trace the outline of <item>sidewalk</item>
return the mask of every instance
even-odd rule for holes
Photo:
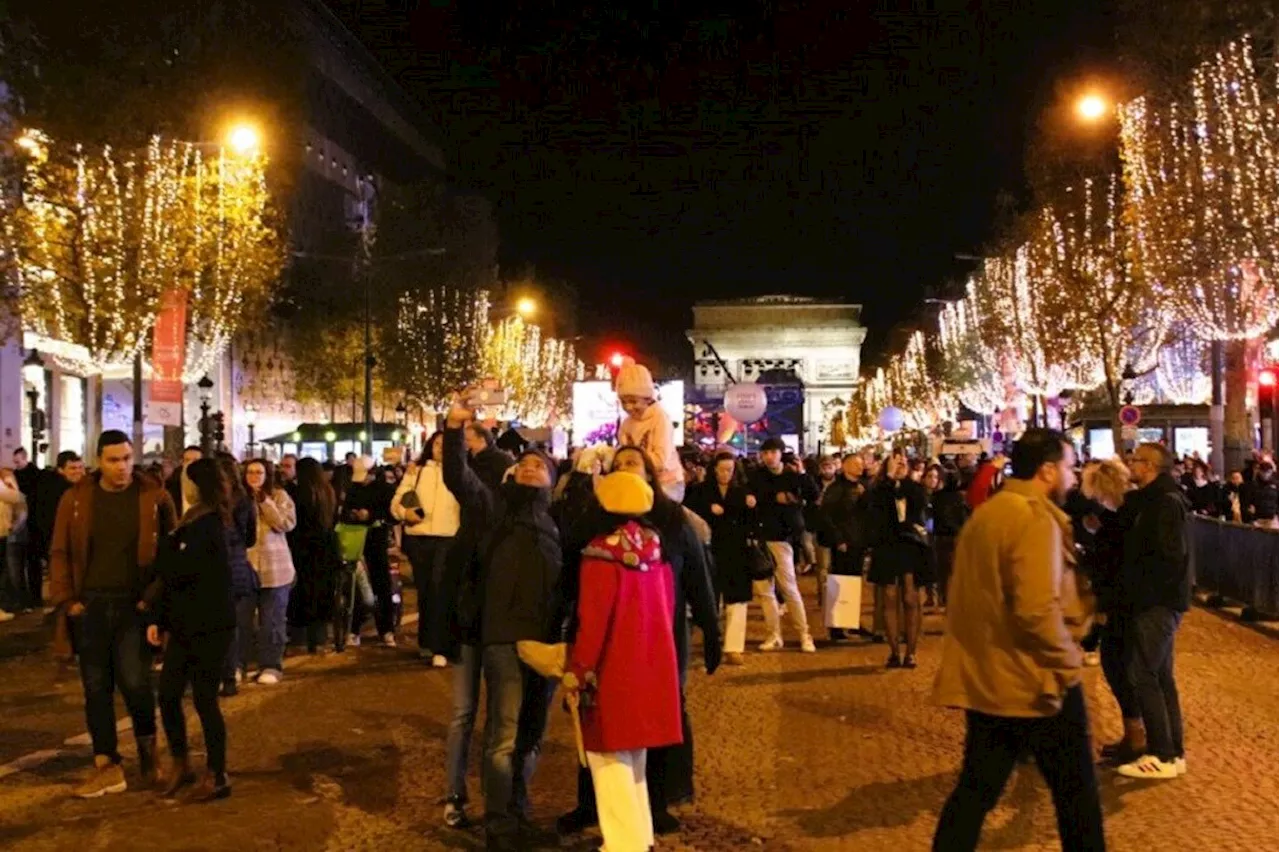
[[[146,793],[130,793],[87,803],[66,798],[87,762],[87,749],[0,779],[0,848],[20,850],[106,849],[457,850],[481,849],[479,832],[454,832],[440,826],[445,734],[450,716],[451,671],[431,671],[416,662],[409,639],[396,651],[368,647],[293,664],[279,687],[250,687],[226,703],[234,796],[212,806],[165,805]],[[748,666],[705,676],[696,646],[688,685],[697,760],[697,803],[680,811],[686,830],[660,842],[659,850],[883,850],[897,852],[927,848],[938,811],[954,780],[961,754],[961,716],[927,703],[941,640],[932,634],[922,643],[920,670],[884,672],[885,646],[850,644],[803,656],[792,646],[777,655],[748,654]],[[1102,785],[1110,848],[1181,850],[1263,849],[1275,845],[1278,832],[1277,643],[1212,612],[1194,610],[1179,635],[1178,672],[1186,719],[1190,775],[1173,782],[1123,782],[1104,772]],[[0,659],[0,747],[51,748],[83,730],[77,682],[55,691],[38,658]],[[1053,813],[1046,790],[1033,767],[1020,768],[987,825],[982,849],[1057,850]],[[567,720],[557,707],[533,787],[534,818],[544,826],[573,804],[576,757]],[[1113,739],[1120,721],[1096,668],[1086,672],[1096,739]],[[27,721],[27,707],[69,706],[71,716],[40,709],[43,728]],[[479,733],[473,743],[471,801],[478,801]],[[57,698],[22,692],[41,680]],[[574,838],[563,849],[591,849],[584,838]],[[812,579],[804,578],[803,591],[813,600]],[[758,615],[752,622],[752,637],[762,634]],[[9,679],[20,668],[27,679]]]

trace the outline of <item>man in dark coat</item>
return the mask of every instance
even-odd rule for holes
[[[514,457],[496,446],[494,437],[491,431],[479,422],[470,422],[465,429],[465,441],[471,468],[485,485],[492,489],[497,489],[502,483],[506,473],[515,463]]]
[[[558,639],[565,612],[558,596],[562,555],[558,530],[550,514],[550,494],[556,473],[554,464],[544,454],[531,450],[522,454],[509,481],[491,489],[467,462],[464,429],[474,418],[474,410],[457,402],[449,412],[444,435],[443,479],[478,534],[473,557],[466,564],[458,596],[456,620],[463,646],[463,664],[478,662],[486,687],[488,705],[483,759],[484,821],[487,850],[521,850],[536,831],[527,821],[527,787],[533,773],[547,719],[549,683],[518,659],[517,643],[523,640],[552,641]]]
[[[1176,778],[1185,772],[1182,714],[1173,672],[1174,638],[1190,602],[1191,586],[1189,548],[1187,542],[1188,502],[1171,473],[1175,461],[1170,451],[1161,444],[1148,443],[1138,446],[1129,466],[1138,489],[1128,495],[1121,509],[1121,523],[1124,530],[1118,607],[1126,616],[1125,648],[1129,650],[1129,680],[1135,690],[1147,736],[1147,754],[1118,768],[1121,775],[1155,780]]]

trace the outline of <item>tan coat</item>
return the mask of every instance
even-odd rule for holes
[[[954,566],[948,591],[947,621],[941,667],[933,690],[938,704],[1004,717],[1048,717],[1059,711],[1066,689],[1081,682],[1082,653],[1078,643],[1087,629],[1091,604],[1079,585],[1069,516],[1025,481],[1010,479],[1000,492],[982,504],[965,524],[957,541]]]

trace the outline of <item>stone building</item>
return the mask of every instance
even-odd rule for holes
[[[720,406],[726,387],[735,381],[765,384],[769,398],[769,433],[777,434],[801,452],[817,452],[825,441],[828,425],[835,413],[844,409],[854,390],[860,369],[860,350],[867,333],[861,322],[861,305],[835,300],[783,295],[701,302],[694,304],[694,327],[687,333],[695,351],[693,400],[707,408]]]

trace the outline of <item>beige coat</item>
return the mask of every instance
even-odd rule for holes
[[[1004,717],[1035,717],[1055,715],[1068,688],[1081,682],[1082,653],[1078,643],[1087,628],[1091,604],[1079,585],[1069,516],[1026,482],[1010,479],[1000,492],[982,504],[965,524],[957,541],[954,566],[948,591],[947,621],[941,664],[933,695],[938,704]]]

